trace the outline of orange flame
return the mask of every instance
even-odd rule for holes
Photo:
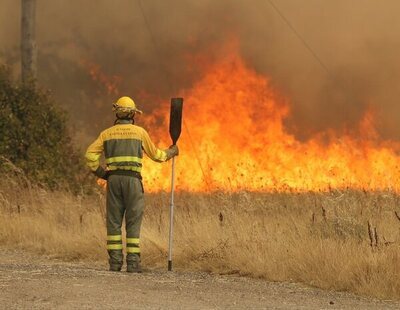
[[[400,158],[396,152],[399,148],[399,143],[391,141],[380,141],[374,127],[374,114],[372,110],[366,111],[365,116],[359,125],[358,134],[349,134],[339,137],[332,131],[322,133],[305,142],[299,141],[285,129],[283,122],[290,112],[289,102],[273,88],[269,80],[247,67],[235,51],[225,55],[225,59],[209,67],[203,78],[182,94],[185,99],[183,117],[185,121],[181,138],[178,142],[181,154],[176,160],[177,190],[200,191],[227,190],[280,191],[293,190],[298,191],[338,189],[348,188],[372,190],[392,189],[400,191]],[[146,160],[143,169],[144,183],[147,191],[169,190],[171,173],[169,164],[159,165]],[[169,142],[168,129],[169,103],[162,103],[161,110],[150,116],[143,116],[142,120],[154,141]],[[322,137],[329,137],[329,144]],[[160,115],[163,120],[160,126]]]
[[[87,60],[81,60],[81,65],[82,65],[87,69],[92,80],[97,83],[104,87],[105,87],[106,90],[108,95],[118,95],[119,91],[119,89],[118,88],[122,80],[120,76],[114,75],[110,77],[105,74],[102,70],[100,66],[100,65],[97,64]]]

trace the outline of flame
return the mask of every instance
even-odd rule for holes
[[[206,67],[206,73],[192,88],[184,91],[183,131],[179,141],[180,153],[176,160],[177,190],[197,191],[201,192],[222,190],[227,191],[247,190],[258,191],[312,191],[349,188],[371,190],[390,189],[400,191],[400,158],[397,154],[399,143],[394,141],[381,141],[375,129],[374,118],[375,112],[371,109],[366,111],[357,131],[340,136],[331,130],[319,134],[304,142],[298,140],[284,127],[284,121],[290,113],[290,106],[288,100],[273,88],[269,79],[258,74],[247,66],[234,49],[222,60]],[[147,191],[170,190],[171,169],[170,165],[153,163],[149,160],[145,160],[143,169],[144,183]],[[149,116],[143,116],[139,120],[149,132],[155,143],[170,141],[168,134],[169,103],[160,103],[160,110]]]
[[[92,80],[100,85],[106,89],[108,95],[118,95],[119,91],[119,86],[122,80],[120,76],[115,75],[111,76],[106,75],[101,68],[101,66],[95,63],[85,59],[82,59],[80,63],[84,67],[85,67],[89,74]]]
[[[210,64],[204,57],[188,56],[191,61],[202,66],[205,72],[202,78],[189,89],[182,92],[185,101],[183,115],[184,122],[181,137],[178,143],[180,154],[176,160],[176,189],[180,190],[200,192],[213,191],[236,191],[240,190],[261,191],[323,191],[333,189],[393,190],[400,192],[400,143],[396,141],[385,141],[380,138],[375,125],[375,112],[371,107],[366,111],[357,129],[340,136],[332,130],[319,133],[305,142],[300,141],[285,128],[284,121],[290,114],[290,101],[272,87],[270,79],[260,75],[246,65],[237,51],[237,44],[228,45],[224,59]],[[154,142],[160,147],[166,148],[170,139],[168,134],[169,118],[169,102],[159,102],[158,108],[149,115],[143,115],[136,121],[147,129]],[[171,165],[155,163],[145,158],[142,172],[146,191],[154,192],[170,189],[171,179]],[[81,63],[86,67],[92,79],[107,90],[107,94],[118,96],[121,77],[105,75],[100,66],[86,60]],[[143,91],[137,95],[140,107],[140,98],[149,100],[150,94]],[[106,188],[106,182],[98,181],[101,187]]]

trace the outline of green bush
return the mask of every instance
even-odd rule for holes
[[[79,173],[82,169],[82,163],[80,157],[73,148],[67,128],[67,120],[66,115],[51,99],[49,94],[35,87],[33,83],[21,84],[12,83],[9,71],[4,67],[0,67],[0,156],[9,160],[16,166],[22,169],[30,180],[54,188],[68,184],[76,186]]]

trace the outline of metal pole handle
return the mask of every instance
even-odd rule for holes
[[[171,187],[171,193],[170,214],[170,219],[169,238],[169,242],[168,261],[168,271],[172,271],[172,257],[173,237],[173,226],[174,206],[174,189],[175,169],[175,157],[173,157],[172,160],[172,166]]]

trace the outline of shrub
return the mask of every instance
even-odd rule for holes
[[[0,156],[7,159],[25,172],[29,179],[52,188],[62,185],[70,184],[75,186],[82,163],[80,157],[73,148],[67,128],[67,120],[66,113],[55,104],[48,93],[35,87],[33,83],[21,84],[13,83],[8,69],[0,66]]]

